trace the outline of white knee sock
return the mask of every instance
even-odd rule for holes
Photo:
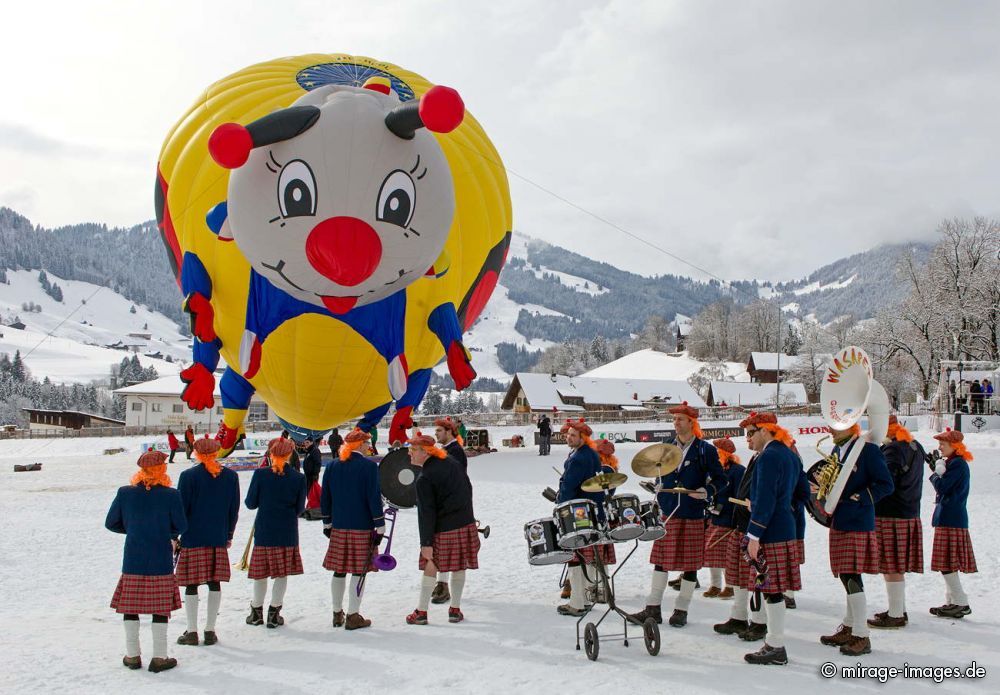
[[[956,571],[943,575],[947,586],[949,598],[949,602],[961,606],[969,606],[968,598],[962,587],[959,572]]]
[[[723,585],[723,568],[710,568],[711,586],[721,589]]]
[[[902,618],[906,610],[905,603],[905,580],[902,581],[886,582],[886,587],[888,598],[888,616],[896,618]]]
[[[760,625],[766,624],[766,611],[762,604],[760,610],[750,610],[750,620],[754,623]],[[761,603],[764,604],[763,597]]]
[[[359,595],[358,588],[362,575],[352,575],[347,589],[348,593],[347,597],[348,605],[348,614],[354,614],[359,612],[363,591],[362,589],[362,595]]]
[[[221,606],[221,591],[214,591],[210,590],[208,593],[206,622],[205,627],[205,631],[215,631],[216,620]]]
[[[283,599],[286,591],[288,576],[274,578],[272,585],[271,599],[270,606],[275,607],[281,607],[283,604]]]
[[[428,609],[432,592],[436,583],[436,577],[433,575],[422,575],[421,587],[417,609],[426,612]]]
[[[866,593],[863,591],[848,595],[848,602],[853,621],[852,634],[856,637],[869,637],[870,631],[867,622],[867,616]]]
[[[652,576],[650,592],[646,601],[646,606],[657,606],[661,605],[668,580],[668,573],[654,570]]]
[[[855,620],[854,619],[854,615],[850,598],[851,594],[845,594],[845,614],[842,620],[842,625],[853,628]],[[861,619],[862,621],[866,618],[862,613]]]
[[[438,572],[437,577],[437,582],[449,583],[450,579],[450,574],[452,573],[446,572]]]
[[[767,631],[765,639],[765,643],[771,647],[778,648],[785,646],[784,633],[784,629],[786,613],[786,607],[783,600],[775,603],[765,602],[765,607],[767,626]]]
[[[588,593],[587,595],[594,596],[596,597],[596,589],[598,582],[598,573],[595,564],[590,563],[586,565],[586,573],[584,579],[585,583],[585,587]]]
[[[167,623],[162,623],[154,622],[152,625],[153,649],[153,654],[154,658],[167,658]]]
[[[347,582],[347,577],[338,577],[335,575],[331,577],[331,587],[332,607],[334,612],[343,611],[343,605],[344,593]]]
[[[734,588],[734,602],[731,609],[730,619],[746,621],[748,618],[748,591],[743,588]]]
[[[251,606],[255,608],[261,608],[266,594],[268,581],[266,577],[261,579],[254,580],[253,591],[251,602]]]
[[[451,585],[450,592],[451,596],[450,603],[450,607],[456,608],[460,608],[463,593],[466,579],[466,570],[451,572]]]
[[[192,632],[197,632],[197,624],[199,604],[199,598],[197,594],[184,594],[184,605],[187,622],[187,631]]]
[[[677,610],[687,611],[691,602],[691,601],[696,584],[696,582],[683,579],[681,581],[680,590],[675,600],[674,608]]]
[[[139,620],[123,620],[124,624],[126,639],[126,656],[133,657],[140,655],[139,629],[140,625]]]
[[[582,610],[585,606],[585,580],[582,566],[574,566],[569,569],[569,576],[571,584],[571,594],[569,604],[573,609]]]
[[[791,590],[783,592],[784,596],[791,599],[794,599],[795,597],[796,592]]]

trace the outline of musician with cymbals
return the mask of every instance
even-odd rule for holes
[[[238,474],[222,465],[216,460],[222,443],[207,436],[194,442],[193,451],[197,464],[182,472],[178,482],[178,488],[189,527],[175,544],[179,551],[175,572],[177,585],[185,587],[184,604],[188,628],[177,640],[178,645],[199,645],[197,627],[199,602],[198,587],[207,584],[207,612],[204,633],[204,645],[214,645],[217,641],[215,625],[221,604],[221,582],[230,582],[231,570],[228,554],[238,519],[240,504],[240,488]]]
[[[451,593],[448,621],[454,624],[465,619],[460,607],[466,579],[466,570],[478,568],[479,537],[474,514],[471,485],[461,471],[458,463],[436,444],[434,438],[417,430],[408,441],[410,462],[421,470],[415,481],[420,545],[419,567],[423,573],[417,609],[405,618],[408,625],[427,625],[427,613],[438,570],[451,573]]]
[[[757,413],[748,418],[747,435],[754,448],[760,452],[752,478],[750,503],[751,517],[743,544],[747,557],[755,559],[767,568],[762,581],[756,575],[748,581],[745,588],[759,592],[763,597],[766,620],[766,634],[762,649],[744,656],[747,663],[765,665],[784,665],[788,662],[784,636],[786,607],[783,595],[785,591],[798,591],[801,587],[795,519],[792,509],[792,500],[800,479],[802,464],[792,449],[793,442],[789,433],[779,425],[774,413]]]
[[[720,464],[716,448],[703,440],[698,420],[698,410],[685,403],[670,409],[676,434],[676,444],[682,448],[682,461],[676,469],[657,479],[659,488],[658,501],[661,513],[667,517],[665,536],[653,543],[649,562],[654,566],[650,590],[644,610],[629,617],[639,625],[651,616],[658,624],[662,622],[661,605],[668,578],[668,571],[682,571],[682,582],[668,624],[678,628],[686,625],[688,611],[697,581],[697,571],[704,565],[706,500],[709,495],[719,500],[729,489],[728,479]],[[662,490],[681,488],[689,492],[668,493]]]
[[[371,621],[359,614],[363,590],[361,582],[366,572],[373,571],[372,558],[385,532],[385,524],[378,467],[374,461],[363,456],[359,451],[370,439],[369,435],[357,427],[346,436],[336,459],[327,466],[322,483],[321,506],[323,518],[323,532],[330,539],[322,567],[333,572],[331,580],[331,592],[333,608],[332,625],[350,630],[371,627]],[[348,592],[348,605],[346,616],[344,610],[344,592],[346,587]],[[348,585],[347,574],[353,575]]]
[[[130,484],[119,488],[106,517],[105,526],[108,530],[126,535],[121,574],[110,604],[118,613],[123,614],[126,639],[126,653],[122,664],[133,671],[141,667],[139,636],[139,614],[152,614],[153,654],[149,668],[153,673],[174,668],[178,661],[167,656],[167,623],[171,612],[181,608],[180,596],[172,569],[171,540],[186,531],[187,524],[180,497],[166,473],[167,457],[164,453],[150,449],[138,458],[139,471],[131,478]]]
[[[729,483],[729,492],[720,499],[715,500],[705,541],[705,553],[704,564],[710,569],[711,587],[702,595],[706,598],[730,599],[734,597],[734,587],[728,584],[723,590],[723,578],[728,547],[728,537],[734,533],[735,525],[734,518],[735,504],[728,499],[732,491],[738,489],[746,470],[736,453],[736,446],[729,437],[712,440],[717,451],[720,464],[725,472]]]
[[[949,429],[933,437],[940,442],[940,452],[943,458],[933,460],[933,472],[930,479],[936,494],[932,523],[934,530],[931,570],[942,574],[946,584],[946,601],[944,605],[929,609],[933,615],[948,618],[960,618],[971,613],[968,598],[961,585],[959,573],[977,573],[977,567],[968,526],[967,502],[971,480],[969,464],[974,459],[964,443],[964,433]]]
[[[247,508],[258,510],[255,520],[255,539],[248,572],[248,576],[254,583],[247,625],[264,625],[263,603],[267,590],[268,578],[273,579],[270,603],[266,620],[267,628],[276,628],[284,624],[284,619],[280,614],[289,576],[303,574],[303,566],[299,549],[298,520],[304,509],[306,496],[304,475],[288,466],[295,446],[291,439],[280,438],[270,441],[268,448],[269,465],[254,471],[245,501]]]
[[[460,469],[467,479],[471,489],[471,481],[468,477],[468,461],[464,446],[464,442],[459,435],[457,422],[448,416],[435,420],[435,430],[434,437],[438,444],[445,450],[447,454],[459,464]],[[436,585],[432,593],[431,601],[435,604],[442,604],[450,601],[449,576],[448,572],[439,572]]]
[[[848,476],[838,503],[833,512],[829,534],[829,554],[831,571],[843,584],[846,594],[846,606],[844,618],[835,633],[820,637],[821,644],[838,647],[844,655],[857,656],[871,652],[870,633],[867,621],[867,605],[862,574],[876,574],[880,571],[878,538],[875,533],[875,505],[893,491],[893,482],[882,453],[878,446],[861,438],[860,427],[856,424],[846,429],[833,429],[834,455],[839,461],[847,461],[854,447],[863,447],[853,468],[841,470],[840,475]]]
[[[876,531],[880,552],[879,563],[885,582],[888,599],[888,609],[867,620],[869,627],[878,629],[896,629],[904,627],[908,622],[905,600],[905,573],[923,573],[923,534],[920,516],[920,505],[923,485],[922,466],[925,459],[925,450],[893,414],[889,419],[887,438],[881,449],[894,484],[894,491],[875,505]]]

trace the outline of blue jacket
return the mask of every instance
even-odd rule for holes
[[[298,545],[298,517],[304,511],[306,496],[304,475],[285,466],[283,475],[276,474],[270,467],[255,469],[244,504],[250,509],[258,509],[254,524],[255,528],[254,543],[262,547],[290,547]]]
[[[240,490],[238,474],[224,467],[217,477],[213,477],[200,463],[182,472],[179,478],[178,489],[189,528],[181,537],[181,545],[186,548],[211,547],[225,547],[232,538],[237,523],[240,504]]]
[[[595,451],[583,443],[579,448],[571,452],[564,464],[564,472],[560,480],[557,502],[561,503],[574,499],[592,499],[598,506],[598,512],[601,519],[605,518],[605,513],[603,505],[604,496],[603,492],[588,493],[581,490],[581,486],[584,481],[600,473],[602,469],[599,456]]]
[[[106,517],[105,527],[113,532],[126,534],[122,567],[122,573],[149,576],[169,575],[173,573],[173,554],[171,544],[172,539],[185,532],[187,525],[179,494],[176,489],[157,485],[148,490],[142,485],[130,485],[119,488]]]
[[[458,440],[452,440],[449,444],[444,447],[445,451],[458,463],[460,468],[464,475],[468,478],[468,466],[467,455],[462,445],[458,444]]]
[[[936,491],[935,506],[932,519],[932,526],[937,527],[968,528],[967,500],[970,489],[971,478],[969,465],[962,457],[954,456],[946,460],[946,470],[943,476],[939,476],[936,472],[930,476],[930,480]]]
[[[712,521],[713,525],[729,528],[734,527],[734,511],[736,505],[729,501],[730,491],[738,490],[744,475],[746,471],[746,467],[741,464],[733,463],[724,469],[729,483],[727,491],[722,498],[723,502],[719,514],[714,516]]]
[[[795,540],[797,536],[797,528],[793,511],[792,500],[800,480],[801,462],[791,449],[778,441],[771,441],[761,452],[754,468],[751,486],[751,519],[746,534],[757,537],[761,543],[776,543]]]
[[[894,483],[894,490],[892,494],[879,501],[876,506],[876,517],[910,519],[919,517],[923,485],[922,470],[925,454],[923,447],[916,441],[906,442],[894,440],[881,448]]]
[[[345,461],[341,461],[338,457],[326,467],[322,483],[321,506],[324,523],[330,523],[336,529],[369,530],[384,526],[382,500],[378,467],[376,463],[356,451]]]
[[[883,454],[878,446],[869,442],[863,442],[863,448],[853,471],[842,470],[841,475],[850,474],[832,517],[831,528],[841,531],[875,531],[875,504],[893,492],[894,486]],[[862,444],[861,440],[853,440],[853,444],[842,453],[839,446],[834,448],[834,452],[842,460],[846,459],[852,447]]]
[[[804,540],[806,529],[806,505],[809,501],[811,496],[809,479],[802,465],[801,458],[799,458],[799,466],[800,472],[798,482],[793,494],[793,513],[795,517],[796,525],[796,536],[797,540]]]
[[[657,479],[663,488],[681,487],[693,490],[705,487],[709,497],[719,498],[729,490],[728,479],[718,459],[718,453],[714,446],[696,437],[688,449],[686,454],[678,469]],[[685,494],[669,493],[658,493],[658,500],[662,515],[666,516],[671,514],[678,505],[678,497],[680,506],[674,517],[684,519],[704,519],[707,505],[706,500],[697,500]]]

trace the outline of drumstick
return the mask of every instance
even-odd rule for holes
[[[561,477],[563,474],[564,473],[560,471],[554,466],[552,466],[552,469]]]
[[[750,504],[749,500],[741,499],[730,497],[729,500],[730,503],[737,504],[749,508]]]

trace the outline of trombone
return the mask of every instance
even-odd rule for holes
[[[255,523],[252,526],[241,560],[233,565],[234,568],[240,571],[247,571],[249,567],[249,559],[254,537]]]

